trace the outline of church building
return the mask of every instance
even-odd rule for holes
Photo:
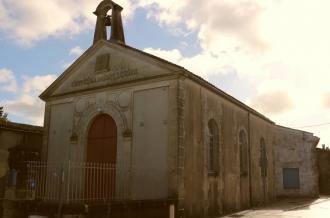
[[[121,15],[122,7],[110,0],[103,0],[94,13],[97,17],[93,45],[80,57],[41,94],[40,98],[46,103],[45,111],[43,145],[41,155],[42,162],[30,164],[30,199],[55,203],[60,208],[54,212],[73,214],[65,211],[76,206],[82,210],[76,210],[75,214],[100,213],[94,217],[142,217],[216,217],[222,214],[264,204],[273,200],[278,196],[318,196],[315,150],[318,140],[313,134],[278,126],[266,117],[195,74],[180,66],[126,45]],[[106,30],[111,27],[110,35]]]

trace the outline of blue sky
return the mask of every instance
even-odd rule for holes
[[[202,4],[195,0],[120,0],[116,2],[124,7],[123,14],[126,44],[151,53],[183,66],[214,84],[235,97],[266,115],[279,124],[313,132],[322,139],[321,143],[330,144],[330,125],[322,125],[330,122],[330,89],[328,84],[330,80],[330,66],[328,61],[330,54],[330,32],[328,28],[330,2],[326,0],[210,0]],[[77,58],[92,44],[94,30],[95,17],[92,13],[100,1],[82,0],[54,0],[50,1],[38,0],[31,1],[25,0],[16,1],[0,0],[0,103],[9,114],[9,119],[13,121],[42,125],[43,121],[43,103],[37,96]],[[299,128],[315,124],[323,124],[313,127]]]

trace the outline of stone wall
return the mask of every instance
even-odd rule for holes
[[[324,194],[329,195],[330,193],[330,150],[317,148],[317,158],[319,177],[319,188],[320,194]]]
[[[320,139],[316,137],[311,133],[293,129],[277,126],[274,130],[274,146],[275,158],[276,192],[277,196],[292,196],[296,197],[300,196],[309,197],[314,197],[318,196],[318,176],[316,158],[316,152],[315,148],[319,140]],[[283,175],[283,168],[290,169],[299,169],[299,178],[300,188],[284,188]]]
[[[265,203],[274,199],[275,194],[274,189],[274,175],[272,141],[273,133],[272,129],[273,125],[271,122],[252,114],[247,110],[227,100],[215,92],[187,78],[184,83],[185,91],[184,119],[185,135],[184,133],[185,162],[184,168],[185,176],[184,190],[185,212],[186,217],[214,217],[223,213],[247,208],[253,205],[257,205]],[[208,168],[208,146],[209,140],[208,123],[212,118],[218,126],[219,135],[218,151],[218,172],[210,174]],[[238,136],[240,130],[244,130],[248,136],[248,170],[247,175],[241,175],[240,170],[240,152]],[[260,139],[264,137],[266,144],[266,151],[268,160],[267,167],[268,173],[266,177],[261,177],[260,158]]]

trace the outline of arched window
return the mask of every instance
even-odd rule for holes
[[[208,123],[208,170],[210,174],[215,174],[218,172],[219,166],[219,157],[218,159],[219,151],[219,130],[217,125],[214,119],[211,119]]]
[[[268,164],[267,157],[266,144],[264,138],[261,138],[260,141],[260,161],[261,175],[262,177],[266,177],[267,175],[267,166]]]
[[[240,158],[240,175],[242,176],[246,176],[248,172],[248,145],[247,138],[246,134],[244,130],[240,130],[239,135],[239,140]]]

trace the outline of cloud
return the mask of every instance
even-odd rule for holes
[[[293,108],[294,104],[288,93],[287,93],[283,91],[279,91],[277,92],[262,94],[256,96],[251,99],[249,104],[254,108],[264,113],[272,115],[277,114],[283,113]]]
[[[201,2],[196,0],[117,0],[124,7],[123,16],[125,20],[130,19],[138,6],[146,9],[148,18],[156,21],[165,29],[172,33],[181,34],[184,41],[184,36],[191,34],[196,35],[202,51],[194,56],[186,57],[178,49],[168,50],[161,49],[162,45],[157,48],[148,48],[144,50],[174,62],[207,79],[214,78],[218,75],[226,75],[230,72],[234,72],[237,79],[236,88],[238,95],[245,96],[246,102],[257,107],[277,123],[293,127],[325,122],[330,120],[328,94],[330,62],[327,60],[330,55],[330,31],[328,27],[330,1],[326,0],[311,1],[305,0],[276,1],[254,0],[213,0]],[[48,37],[68,37],[94,27],[95,23],[95,16],[91,13],[96,7],[95,1],[85,0],[59,0],[47,1],[41,0],[25,1],[0,0],[0,32],[4,32],[10,38],[24,45],[29,45]],[[23,89],[15,101],[31,105],[31,92]],[[317,135],[321,136],[321,141],[325,138],[330,145],[330,138],[325,130],[315,129]],[[246,84],[249,84],[251,96],[246,96]],[[266,108],[269,104],[276,108]]]
[[[330,109],[330,92],[325,94],[324,93],[323,100],[323,104],[324,108],[329,109]]]
[[[71,62],[64,63],[62,66],[62,67],[64,70],[70,67],[74,62],[75,61],[71,61]]]
[[[35,96],[36,95],[38,95],[46,89],[56,78],[56,76],[52,74],[48,74],[48,75],[39,76],[35,76],[30,78],[26,78],[23,87],[23,93],[28,93]]]
[[[7,92],[16,92],[17,90],[17,83],[14,75],[12,71],[4,68],[2,69],[0,69],[0,91]]]
[[[20,44],[26,46],[30,46],[39,40],[54,36],[57,37],[68,37],[82,32],[83,31],[94,27],[96,18],[92,12],[96,9],[98,1],[82,0],[56,0],[48,1],[42,0],[24,1],[0,0],[0,32],[4,32],[8,38],[13,39]],[[123,12],[124,21],[130,18],[134,11],[133,5],[127,0],[118,0],[118,3],[122,5],[125,9]]]
[[[4,106],[6,111],[9,115],[9,120],[11,115],[14,115],[28,121],[29,123],[37,125],[43,125],[44,113],[44,103],[37,96],[43,91],[56,79],[56,75],[48,74],[50,75],[38,76],[31,77],[25,79],[22,86],[23,88],[19,90],[17,95],[14,99],[10,100],[6,100],[0,101],[0,104]]]
[[[76,46],[72,48],[71,48],[69,52],[69,55],[72,56],[78,57],[82,55],[84,51],[80,46]],[[61,67],[63,68],[61,69],[66,69],[70,67],[74,62],[76,60],[71,60],[71,61],[63,63]]]
[[[81,47],[77,46],[75,47],[74,47],[71,49],[69,53],[70,55],[79,56],[83,53],[83,49]]]
[[[175,0],[140,0],[139,2],[148,12],[149,17],[168,29],[179,28],[187,34],[195,34],[202,49],[200,53],[190,57],[186,57],[179,51],[148,47],[147,51],[172,61],[207,79],[218,78],[233,71],[237,76],[236,93],[240,96],[235,96],[259,110],[279,124],[291,127],[303,126],[330,121],[330,115],[327,111],[330,107],[329,83],[330,79],[330,63],[328,59],[330,55],[330,29],[324,27],[328,26],[330,1],[326,0],[311,1],[305,0],[276,1],[254,0],[215,0],[207,1],[202,4],[196,0],[182,0],[177,5]],[[321,137],[321,143],[330,144],[329,127],[305,129]],[[252,90],[246,90],[246,84],[249,84]],[[246,96],[247,91],[252,94]]]
[[[225,62],[225,61],[220,58],[216,57],[210,53],[206,51],[191,57],[187,57],[183,56],[181,52],[178,49],[168,50],[150,48],[146,48],[144,51],[172,62],[176,64],[184,67],[194,73],[207,79],[214,74],[226,74],[229,67]]]
[[[201,4],[200,1],[194,0],[186,0],[178,2],[173,0],[169,1],[159,0],[154,1],[148,0],[140,0],[139,4],[148,10],[148,17],[156,20],[162,25],[172,28],[182,25],[185,27],[187,33],[197,30],[202,48],[217,50],[221,47],[220,51],[224,47],[227,49],[236,48],[234,47],[263,50],[266,46],[265,42],[259,36],[258,31],[258,18],[263,10],[258,1],[252,0],[241,0],[231,1],[233,0],[206,1]]]
[[[166,60],[170,61],[174,63],[177,63],[183,58],[181,52],[177,49],[169,50],[155,49],[151,48],[147,48],[143,50],[146,52],[162,58]]]

